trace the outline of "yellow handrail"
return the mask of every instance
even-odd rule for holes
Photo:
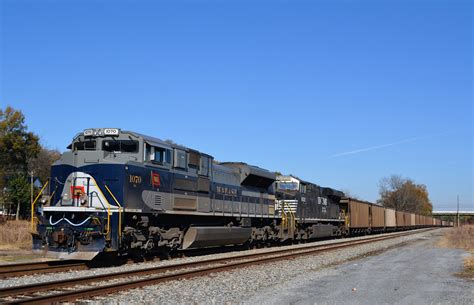
[[[101,189],[93,177],[91,177],[91,178],[95,184],[100,193],[104,198],[107,204],[107,230],[104,234],[108,237],[108,236],[110,232],[110,220],[111,212],[110,205],[108,201],[104,195]],[[99,200],[101,203],[102,205],[102,202],[99,196]]]
[[[291,217],[290,218],[290,223],[289,230],[292,236],[293,234],[294,236],[295,226],[295,218],[296,218],[294,213],[290,206],[288,205],[289,212]]]
[[[282,222],[282,230],[286,229],[288,235],[292,235],[294,234],[295,224],[295,215],[290,206],[285,203],[283,199],[281,202]],[[285,211],[285,206],[287,206],[289,211]],[[281,234],[283,234],[283,231],[282,232]]]
[[[55,194],[56,190],[56,188],[50,196],[48,200],[48,204],[50,205],[51,200]]]
[[[110,222],[111,210],[110,205],[108,201],[109,200],[106,200],[107,206],[107,229],[105,233],[106,236],[109,237],[110,231]],[[98,189],[100,190],[99,186]]]
[[[41,194],[42,194],[47,185],[48,185],[49,181],[47,181],[44,186],[43,186],[38,194],[34,200],[31,204],[31,231],[34,231],[34,220],[35,218],[34,213],[35,215],[34,207]]]
[[[122,212],[122,207],[116,198],[108,187],[108,186],[104,184],[105,187],[118,206],[119,208],[119,221],[118,230],[119,240],[121,237],[121,230]]]

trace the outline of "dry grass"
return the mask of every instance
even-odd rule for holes
[[[31,249],[32,238],[30,232],[30,223],[27,221],[7,221],[0,224],[0,250]]]
[[[470,280],[474,280],[474,252],[471,251],[471,256],[466,258],[464,262],[465,269],[462,275],[466,276],[467,277],[472,279]]]
[[[448,229],[442,239],[440,240],[439,245],[443,247],[457,248],[461,248],[470,251],[474,251],[474,225],[466,225],[459,227],[455,227]]]
[[[459,248],[469,251],[472,254],[464,260],[465,270],[460,275],[474,280],[474,225],[465,225],[460,227],[455,227],[448,230],[443,237],[439,242],[438,245],[442,247]]]

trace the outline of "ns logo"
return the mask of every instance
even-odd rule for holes
[[[142,177],[137,175],[129,175],[129,182],[133,184],[141,184],[142,180]]]

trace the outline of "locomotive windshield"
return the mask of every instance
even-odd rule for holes
[[[82,141],[76,142],[74,144],[74,150],[96,150],[96,140],[86,140]]]
[[[102,149],[103,151],[112,152],[120,152],[133,153],[138,152],[138,141],[130,140],[104,140],[102,143]]]
[[[298,183],[296,182],[278,182],[278,189],[281,190],[290,190],[297,191],[298,189]]]

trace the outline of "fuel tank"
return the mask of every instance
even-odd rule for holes
[[[335,234],[338,228],[336,226],[329,224],[316,224],[311,227],[311,231],[310,238],[321,238],[335,236]]]
[[[228,245],[241,244],[245,243],[250,238],[252,230],[251,228],[234,227],[190,227],[183,238],[183,245],[182,249],[186,249],[207,247]]]

